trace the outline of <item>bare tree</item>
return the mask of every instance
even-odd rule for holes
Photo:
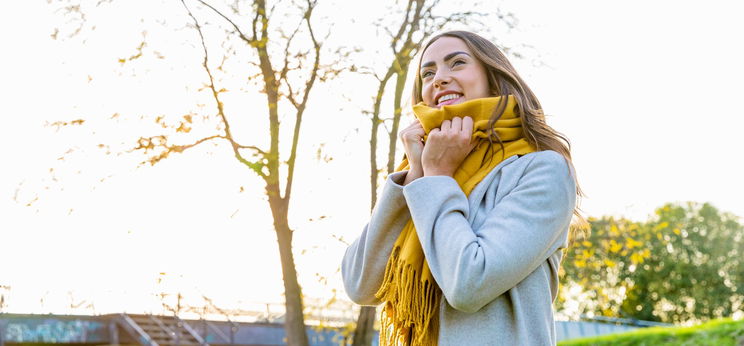
[[[324,41],[328,36],[318,37],[313,15],[318,0],[307,0],[292,2],[293,16],[281,18],[283,24],[293,21],[291,33],[272,25],[277,7],[285,11],[288,7],[267,4],[267,0],[255,0],[250,3],[250,11],[245,11],[238,0],[222,7],[202,0],[179,0],[197,39],[202,55],[201,66],[206,80],[202,89],[210,95],[214,109],[211,117],[217,119],[217,132],[183,143],[177,143],[167,134],[140,137],[129,151],[143,153],[147,158],[143,163],[154,165],[174,154],[180,153],[208,142],[226,141],[235,159],[263,181],[271,212],[280,254],[286,309],[285,320],[286,340],[289,345],[308,345],[308,340],[305,329],[303,300],[292,250],[293,231],[288,220],[302,122],[312,90],[317,83],[336,76],[343,70],[343,62],[337,61],[326,64],[321,63]],[[262,147],[255,143],[242,143],[235,134],[230,122],[239,116],[257,116],[252,110],[241,110],[243,114],[228,114],[223,95],[227,90],[221,86],[217,76],[229,55],[223,41],[223,56],[213,57],[214,46],[209,44],[209,25],[212,17],[225,28],[223,39],[242,43],[242,49],[252,52],[250,64],[257,71],[248,81],[258,83],[261,93],[265,94],[266,115],[269,121],[269,147]],[[76,1],[57,0],[66,14],[81,23],[68,37],[76,36],[84,26],[85,12]],[[175,125],[167,124],[161,116],[155,120],[165,128],[174,128],[177,133],[189,133],[195,124],[192,114],[187,114]],[[280,134],[280,115],[293,117],[294,125],[290,134]],[[280,155],[280,141],[291,141],[290,155]],[[137,49],[138,53],[127,59],[120,59],[120,63],[139,58],[146,45],[144,41]],[[55,123],[62,126],[83,124],[81,118],[78,123]],[[52,36],[56,40],[61,31],[55,30]],[[112,0],[99,0],[98,5]]]
[[[270,144],[269,149],[262,149],[255,145],[244,145],[237,142],[232,133],[220,95],[220,89],[216,85],[209,63],[209,54],[205,41],[202,25],[187,5],[185,0],[181,0],[199,34],[204,53],[203,67],[209,79],[208,86],[214,98],[217,113],[222,120],[224,132],[220,134],[203,138],[188,146],[166,146],[163,155],[174,151],[179,152],[203,142],[216,138],[227,140],[231,145],[235,158],[263,179],[272,215],[279,248],[284,285],[286,303],[285,327],[288,345],[307,345],[308,341],[305,329],[301,289],[298,282],[292,247],[292,230],[288,222],[289,206],[292,190],[301,125],[311,91],[317,80],[338,73],[334,70],[322,68],[320,61],[322,43],[313,30],[312,15],[318,0],[307,0],[303,6],[299,24],[292,33],[281,38],[284,42],[283,61],[278,67],[274,66],[269,49],[269,42],[276,38],[270,37],[269,26],[273,8],[268,8],[265,0],[253,0],[253,15],[249,33],[244,33],[236,23],[223,12],[202,0],[197,1],[210,9],[232,26],[236,35],[258,55],[258,65],[268,108]],[[280,160],[279,143],[280,137],[279,107],[282,98],[288,100],[294,110],[294,128],[290,138],[292,143],[289,158],[286,162]],[[293,53],[290,48],[293,41],[297,36],[303,26],[311,43],[310,51]],[[307,74],[302,85],[295,85],[296,81],[289,78],[289,72],[294,70],[304,70]],[[280,166],[286,163],[287,175],[286,180],[280,181]],[[305,68],[297,60],[306,60],[310,62],[309,67]],[[248,150],[255,159],[246,158],[243,150]],[[283,196],[280,190],[284,183]]]

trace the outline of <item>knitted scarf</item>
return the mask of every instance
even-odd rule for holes
[[[387,263],[382,285],[376,295],[384,304],[381,315],[380,345],[436,345],[439,329],[438,316],[442,292],[431,273],[426,260],[412,220],[408,221],[396,241]],[[433,129],[439,127],[444,120],[450,120],[456,116],[462,117],[469,116],[474,119],[474,130],[473,137],[481,138],[477,146],[464,160],[454,174],[454,178],[467,197],[476,185],[495,167],[505,159],[515,155],[523,155],[537,150],[524,139],[521,119],[515,111],[516,101],[513,95],[509,95],[504,101],[502,97],[493,97],[470,100],[460,104],[443,106],[439,109],[428,107],[421,103],[414,106],[413,111],[427,134]],[[504,144],[504,152],[502,157],[501,146],[496,143],[492,146],[493,158],[489,161],[486,154],[489,144],[487,132],[489,120],[499,103],[505,101],[507,105],[500,118],[494,123],[494,130]],[[405,158],[396,171],[410,169]]]

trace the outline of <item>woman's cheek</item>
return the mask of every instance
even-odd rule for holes
[[[422,98],[425,104],[430,105],[428,106],[433,106],[433,99],[432,101],[433,95],[431,95],[431,88],[427,86],[423,86],[425,87],[422,90]]]

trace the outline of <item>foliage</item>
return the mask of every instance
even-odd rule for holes
[[[625,333],[621,333],[596,337],[569,340],[558,343],[558,345],[565,346],[596,345],[611,345],[615,346],[630,345],[651,345],[655,346],[666,345],[714,345],[718,346],[737,345],[744,343],[744,320],[735,321],[730,319],[718,319],[701,325],[690,327],[657,327],[641,329]]]
[[[710,204],[688,203],[684,205],[669,203],[657,209],[654,217],[646,222],[636,222],[621,218],[605,217],[598,219],[590,218],[591,234],[568,251],[561,271],[563,286],[557,304],[560,309],[574,309],[579,313],[677,323],[729,316],[735,311],[744,307],[744,297],[737,283],[744,282],[744,266],[740,255],[744,250],[744,228],[734,215],[720,212]],[[573,302],[577,288],[584,292],[584,306]]]

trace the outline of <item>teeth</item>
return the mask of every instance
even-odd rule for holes
[[[436,103],[441,103],[449,100],[458,98],[462,96],[461,94],[448,94],[439,98],[438,102]]]

